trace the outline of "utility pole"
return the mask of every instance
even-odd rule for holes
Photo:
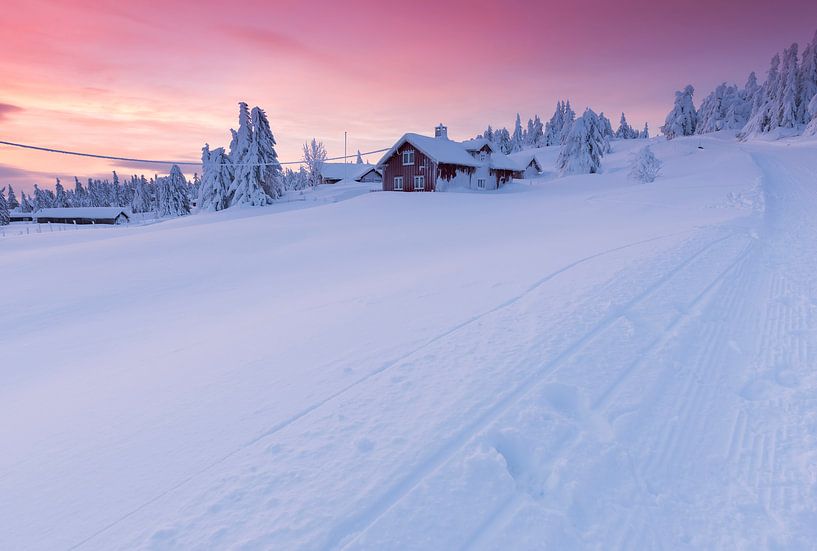
[[[346,180],[348,176],[347,171],[348,173],[347,152],[347,131],[344,131],[344,181]]]

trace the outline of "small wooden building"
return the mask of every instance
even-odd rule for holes
[[[39,223],[87,224],[106,224],[111,225],[128,223],[132,215],[129,209],[118,207],[79,207],[77,208],[53,208],[41,209],[33,214],[35,221]]]
[[[25,213],[18,211],[10,211],[9,216],[10,222],[30,222],[34,220],[34,213]]]
[[[321,172],[322,182],[326,184],[334,184],[344,180],[373,183],[380,183],[382,180],[382,175],[376,165],[361,163],[323,163],[321,167]]]
[[[534,150],[526,150],[508,155],[511,160],[517,164],[521,174],[521,178],[530,179],[539,177],[543,172],[543,168],[536,156]]]
[[[440,191],[450,186],[462,187],[482,190],[497,189],[509,182],[519,173],[518,166],[486,140],[453,141],[448,138],[446,126],[440,125],[435,129],[435,137],[409,133],[401,137],[382,158],[377,166],[383,174],[383,191]]]

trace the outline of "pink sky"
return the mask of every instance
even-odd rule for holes
[[[689,82],[695,85],[697,102],[721,80],[744,82],[749,71],[756,70],[762,79],[772,54],[795,41],[805,44],[817,27],[817,3],[812,0],[659,2],[638,0],[612,1],[380,1],[312,2],[281,0],[230,3],[207,1],[10,0],[0,22],[0,140],[129,157],[198,160],[202,145],[227,146],[240,99],[265,108],[269,116],[282,160],[298,160],[302,142],[314,136],[324,141],[331,155],[343,154],[343,130],[348,131],[350,152],[387,147],[405,131],[430,133],[439,121],[447,124],[452,138],[472,137],[488,124],[510,127],[518,110],[525,121],[536,112],[548,119],[558,98],[569,98],[579,113],[587,106],[607,113],[616,125],[622,109],[635,127],[648,121],[654,133],[672,104],[673,92]],[[0,145],[0,188],[8,182],[28,191],[35,182],[50,187],[56,175],[65,180],[116,171],[152,175],[157,169],[17,150]]]

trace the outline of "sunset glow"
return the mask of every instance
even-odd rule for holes
[[[696,1],[669,5],[645,1],[564,3],[560,2],[334,2],[258,1],[242,3],[164,1],[107,2],[72,0],[6,1],[0,29],[0,139],[66,149],[143,158],[198,160],[202,145],[227,146],[240,99],[267,109],[282,161],[298,160],[302,142],[314,136],[324,141],[331,156],[343,154],[343,132],[348,131],[350,153],[386,147],[406,131],[429,133],[437,122],[446,122],[453,137],[466,138],[488,126],[511,126],[518,110],[524,120],[536,113],[549,117],[558,98],[569,98],[578,112],[588,105],[616,120],[622,110],[636,127],[647,121],[655,132],[670,107],[674,91],[690,82],[703,94],[725,77],[742,84],[751,69],[763,75],[771,53],[813,34],[817,5],[807,0],[784,0],[792,9],[770,2],[741,3]],[[131,166],[0,147],[0,180],[27,190],[37,183],[51,187],[56,176],[66,179],[104,174],[115,168],[125,174],[160,172],[162,167]]]

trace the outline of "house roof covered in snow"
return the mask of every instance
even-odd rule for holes
[[[130,218],[132,215],[130,210],[122,207],[75,207],[73,208],[47,208],[36,211],[33,216],[45,218],[72,218],[95,219],[116,219],[121,213]]]
[[[409,143],[437,163],[457,165],[471,167],[477,167],[481,164],[470,155],[460,143],[444,138],[437,138],[411,133],[407,133],[401,137],[379,161],[378,166],[384,165],[404,143]]]
[[[352,180],[358,180],[364,176],[369,172],[378,169],[376,165],[364,163],[360,164],[356,163],[323,163],[321,169],[321,176],[326,179],[335,180],[341,180],[345,178]]]

